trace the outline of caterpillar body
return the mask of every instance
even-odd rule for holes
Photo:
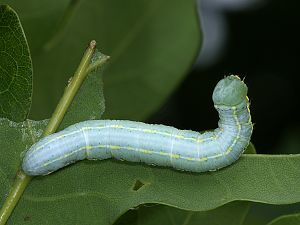
[[[134,162],[142,162],[153,165],[172,167],[179,170],[198,172],[203,172],[216,170],[222,168],[231,164],[237,160],[249,143],[253,128],[249,107],[249,102],[247,96],[247,87],[243,81],[237,76],[231,75],[219,81],[214,90],[213,97],[214,105],[219,114],[219,127],[214,130],[202,133],[186,130],[179,130],[172,127],[161,125],[153,125],[140,122],[113,120],[93,120],[81,122],[73,125],[61,131],[46,137],[42,139],[31,147],[25,155],[22,166],[24,172],[30,176],[45,175],[53,172],[67,165],[79,160],[88,159],[96,159],[100,160],[112,158]]]

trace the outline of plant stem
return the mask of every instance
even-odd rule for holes
[[[90,64],[91,59],[96,47],[96,43],[93,39],[90,43],[84,54],[78,67],[72,79],[66,88],[64,93],[57,106],[46,128],[43,133],[43,136],[46,136],[56,131],[64,117],[65,113],[72,102],[78,90],[88,74],[88,68]],[[32,178],[24,173],[22,170],[19,170],[15,181],[5,202],[0,211],[0,225],[5,225],[12,212],[19,200],[27,186]]]
[[[64,93],[57,106],[44,132],[44,135],[48,135],[56,131],[64,117],[65,114],[76,94],[78,90],[88,74],[87,69],[89,65],[96,46],[96,42],[95,41],[91,41],[73,77],[70,82],[66,88]]]
[[[17,173],[17,177],[6,200],[3,206],[0,211],[0,225],[4,225],[8,219],[16,205],[18,201],[22,195],[27,186],[30,181],[32,177],[28,176],[21,171],[18,171]]]

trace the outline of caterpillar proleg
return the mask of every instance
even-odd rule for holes
[[[93,120],[81,122],[73,125],[61,131],[43,138],[31,147],[25,155],[22,166],[24,172],[30,176],[45,175],[53,172],[63,167],[79,160],[88,159],[96,159],[101,160],[112,158],[134,162],[143,162],[147,164],[170,167],[180,170],[195,172],[203,172],[216,170],[229,165],[236,161],[240,156],[248,145],[250,140],[253,128],[249,107],[249,102],[247,96],[247,85],[237,76],[231,75],[219,81],[214,90],[213,95],[213,99],[214,105],[219,114],[219,127],[212,131],[207,131],[203,133],[187,130],[179,130],[170,126],[147,124],[140,122],[113,120]]]

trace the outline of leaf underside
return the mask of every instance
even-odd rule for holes
[[[29,50],[25,36],[17,14],[9,6],[3,5],[0,8],[0,116],[18,122],[24,121],[29,113],[31,104],[32,88],[32,65]]]

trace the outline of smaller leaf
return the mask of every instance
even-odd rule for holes
[[[32,64],[27,42],[26,38],[17,14],[13,9],[6,5],[1,5],[0,8],[0,117],[4,117],[17,122],[23,122],[27,117],[31,106],[32,88]]]
[[[299,225],[300,223],[300,213],[298,213],[296,214],[284,215],[277,218],[273,220],[269,223],[266,225]]]
[[[243,225],[266,225],[271,221],[272,221],[276,218],[280,217],[280,216],[289,214],[297,212],[300,210],[300,205],[299,203],[291,204],[285,204],[281,205],[275,204],[267,204],[256,202],[252,202],[251,205],[249,212],[248,212],[244,222]]]
[[[248,212],[250,203],[246,202],[233,202],[215,209],[202,212],[188,211],[168,206],[160,205],[146,205],[142,206],[135,210],[132,210],[123,215],[118,221],[115,225],[124,225],[128,224],[137,225],[154,225],[158,224],[171,225],[177,224],[182,225],[218,225],[223,224],[238,225],[242,224],[247,213]]]
[[[90,73],[80,88],[73,101],[62,122],[62,125],[60,126],[60,130],[75,123],[87,120],[96,119],[100,119],[105,109],[105,101],[103,91],[102,73],[103,69],[103,61],[106,61],[108,57],[100,52],[96,50],[93,56],[92,61],[89,68],[91,68]]]

